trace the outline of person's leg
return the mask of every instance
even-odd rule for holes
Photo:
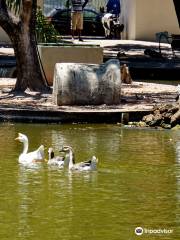
[[[82,37],[81,36],[81,30],[79,28],[78,33],[78,37],[79,41],[83,41]]]
[[[71,30],[72,40],[76,39],[75,38],[75,31],[73,29]]]
[[[74,13],[71,13],[71,28],[72,40],[74,40],[75,36],[76,22],[77,22],[76,19],[76,13],[72,12]]]
[[[81,11],[79,14],[78,12],[78,16],[77,29],[79,41],[83,41],[82,37],[81,36],[82,31],[83,27],[83,14]]]

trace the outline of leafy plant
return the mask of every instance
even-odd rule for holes
[[[19,0],[6,0],[7,5],[10,9],[14,9],[15,13],[18,13],[20,9],[21,3],[23,1]]]
[[[57,37],[59,34],[51,23],[49,22],[48,21],[43,14],[41,9],[42,8],[38,7],[36,15],[36,31],[37,41],[43,43],[54,43],[58,42],[58,37]]]

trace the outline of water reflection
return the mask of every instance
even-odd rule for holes
[[[180,213],[179,209],[180,203],[180,131],[176,131],[174,132],[173,132],[172,136],[172,140],[174,147],[175,145],[176,157],[176,161],[177,163],[175,168],[176,172],[175,174],[176,176],[176,181],[177,185],[176,194],[177,203],[176,204],[176,219],[177,223],[180,223]],[[178,232],[180,235],[180,230],[178,227]]]
[[[176,152],[176,157],[177,163],[179,163],[180,165],[180,141],[177,141],[175,145],[176,147],[175,146]]]
[[[31,188],[33,184],[34,186],[34,181],[37,181],[36,178],[34,179],[37,170],[38,171],[39,170],[39,166],[34,165],[30,166],[27,166],[19,165],[18,178],[18,192],[19,206],[18,213],[19,211],[18,226],[18,236],[21,237],[26,237],[31,236],[31,227],[30,222],[29,222],[32,217],[32,206],[34,203],[34,196],[31,195]]]

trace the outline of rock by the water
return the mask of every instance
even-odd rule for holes
[[[171,129],[173,130],[180,130],[180,125],[178,124]]]
[[[179,104],[177,103],[173,104],[165,104],[160,106],[156,106],[154,109],[153,113],[145,116],[143,117],[142,121],[144,121],[147,125],[155,127],[160,127],[168,129],[172,128],[178,124],[180,124],[180,111]]]
[[[137,122],[128,122],[128,126],[133,127],[140,127],[144,128],[148,126],[147,125],[145,122],[141,121]]]

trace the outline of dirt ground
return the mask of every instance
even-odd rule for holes
[[[122,84],[122,93],[121,91],[122,99],[121,104],[114,106],[100,105],[102,106],[57,106],[53,103],[52,98],[52,94],[46,94],[35,92],[31,92],[27,90],[24,94],[16,95],[10,92],[13,87],[15,83],[16,79],[0,78],[0,108],[35,109],[53,110],[58,111],[58,110],[69,111],[80,111],[84,110],[93,111],[119,111],[123,109],[123,111],[138,111],[151,110],[156,104],[175,102],[178,96],[177,86],[173,85],[162,84],[143,82],[135,82],[134,80],[132,84]]]

